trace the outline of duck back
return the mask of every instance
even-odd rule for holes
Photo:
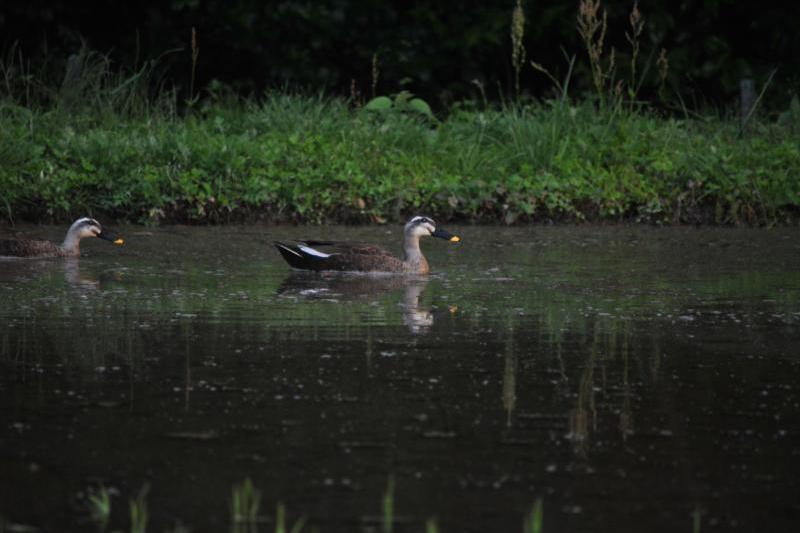
[[[6,239],[8,240],[0,240],[0,256],[23,257],[45,257],[62,256],[66,255],[63,249],[58,245],[48,241]]]

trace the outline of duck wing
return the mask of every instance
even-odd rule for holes
[[[334,241],[309,240],[305,241],[274,242],[277,248],[286,261],[294,268],[306,270],[326,270],[376,272],[399,272],[405,270],[403,262],[384,249],[373,245],[362,243]]]

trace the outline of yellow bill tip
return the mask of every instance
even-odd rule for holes
[[[124,244],[124,240],[122,238],[118,238],[112,242],[115,244],[120,245]]]
[[[460,240],[461,240],[459,236],[453,235],[450,239],[451,242],[460,242]]]

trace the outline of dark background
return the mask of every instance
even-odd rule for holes
[[[270,86],[350,95],[353,83],[363,99],[372,96],[372,56],[377,53],[380,70],[376,94],[392,94],[406,88],[439,108],[458,100],[479,98],[474,79],[480,80],[493,101],[514,91],[509,28],[514,1],[493,2],[466,0],[461,2],[341,0],[302,1],[188,0],[122,2],[103,0],[93,2],[4,0],[0,13],[0,44],[7,57],[12,49],[38,68],[37,74],[63,78],[65,59],[83,46],[108,54],[118,68],[132,70],[144,61],[158,58],[160,79],[186,94],[191,70],[190,29],[197,28],[200,49],[196,86],[202,89],[214,78],[232,87],[241,94],[257,94]],[[645,19],[640,68],[651,65],[640,97],[655,100],[657,82],[655,58],[662,47],[670,53],[669,92],[674,98],[679,93],[689,107],[730,108],[736,101],[740,78],[753,78],[760,90],[773,69],[778,69],[765,99],[775,110],[785,107],[800,85],[800,3],[744,2],[732,0],[674,1],[642,1],[639,7]],[[523,2],[526,18],[524,42],[528,57],[549,68],[559,78],[567,71],[563,50],[578,57],[571,93],[574,97],[592,89],[585,49],[575,28],[578,0],[547,2]],[[625,38],[632,1],[605,1],[609,24],[607,47],[617,49],[618,77],[627,78],[630,47]],[[553,84],[527,66],[520,80],[524,93],[543,98],[552,93]]]

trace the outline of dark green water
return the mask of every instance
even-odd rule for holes
[[[0,260],[0,514],[8,526],[29,525],[45,531],[90,531],[86,493],[101,482],[114,493],[112,528],[128,528],[127,502],[148,482],[152,532],[184,524],[196,531],[227,531],[231,486],[249,476],[263,494],[262,514],[271,519],[276,501],[285,502],[291,520],[303,515],[322,532],[378,531],[382,494],[391,475],[395,481],[396,531],[423,531],[426,518],[436,516],[442,532],[522,531],[523,516],[538,497],[544,501],[544,531],[691,532],[694,513],[699,513],[703,531],[796,531],[800,510],[800,230],[759,230],[603,227],[455,228],[464,239],[459,246],[433,239],[422,244],[435,273],[428,280],[292,274],[269,243],[274,239],[305,236],[364,240],[397,249],[400,228],[306,228],[245,226],[217,228],[118,228],[128,239],[124,248],[89,241],[80,260]],[[59,239],[64,228],[27,228],[32,233]]]

